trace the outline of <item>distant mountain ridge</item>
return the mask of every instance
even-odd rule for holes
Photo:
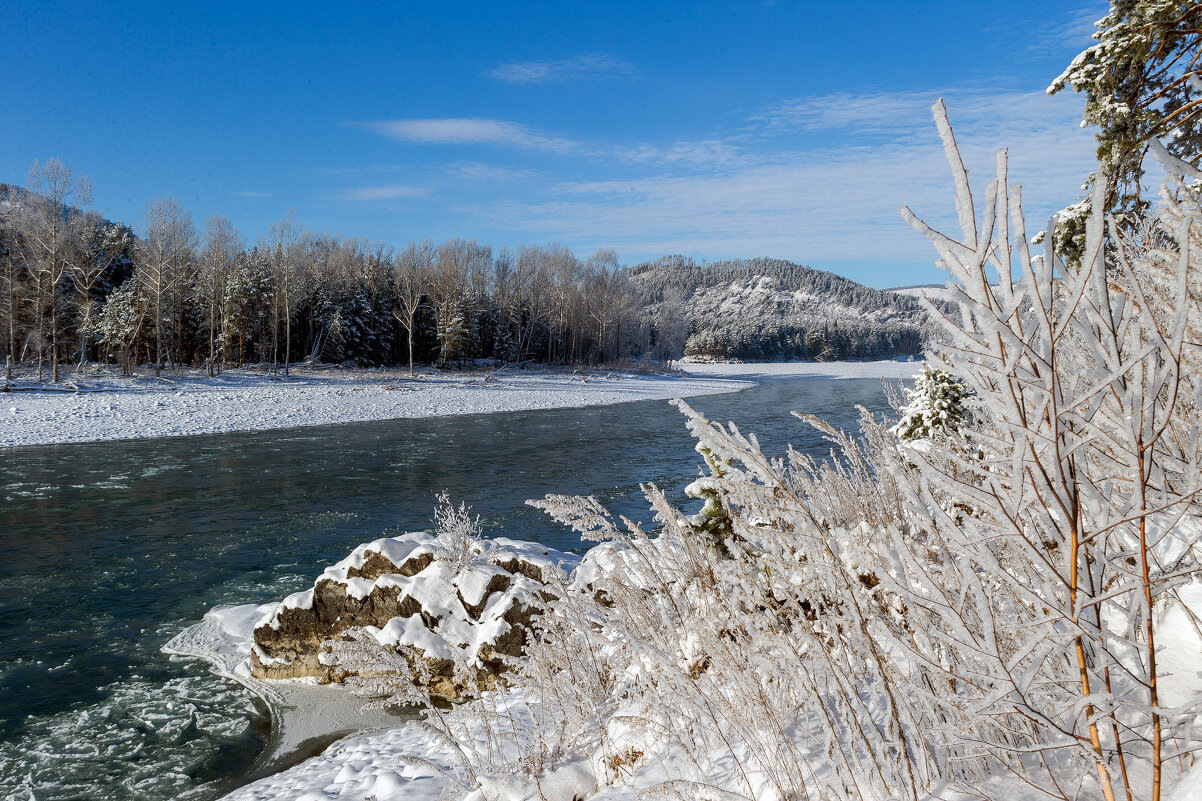
[[[760,258],[700,264],[683,256],[671,256],[629,267],[630,277],[652,310],[675,297],[681,298],[692,328],[685,350],[686,355],[748,359],[843,359],[912,356],[922,352],[928,333],[928,318],[919,300],[892,292],[874,289],[833,273],[778,259]]]

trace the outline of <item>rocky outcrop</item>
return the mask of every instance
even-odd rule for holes
[[[322,682],[341,681],[350,675],[344,666],[330,663],[326,643],[352,628],[363,629],[383,646],[421,655],[429,675],[430,691],[451,699],[463,694],[462,672],[457,680],[454,665],[467,663],[477,669],[476,681],[487,688],[504,669],[504,658],[521,656],[531,621],[549,595],[548,584],[561,566],[569,572],[580,558],[537,545],[504,539],[483,540],[472,545],[470,552],[453,556],[442,552],[435,536],[422,532],[374,541],[358,547],[345,559],[323,572],[311,589],[288,597],[255,627],[249,665],[252,676],[271,679],[313,677]]]

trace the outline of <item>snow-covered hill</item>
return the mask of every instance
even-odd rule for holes
[[[926,284],[919,285],[889,288],[883,291],[907,297],[916,298],[926,297],[933,301],[955,302],[951,291],[944,284]]]
[[[686,355],[752,359],[831,359],[891,357],[921,353],[925,339],[926,315],[918,299],[874,289],[837,275],[781,260],[767,259],[738,260],[702,265],[677,255],[632,267],[629,274],[652,307],[652,318],[665,305],[679,303],[689,316],[693,328],[686,347]]]

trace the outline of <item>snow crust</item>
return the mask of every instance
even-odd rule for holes
[[[875,361],[789,362],[719,362],[701,363],[679,362],[680,368],[695,377],[750,379],[780,377],[801,377],[847,379],[859,378],[912,379],[921,369],[922,362],[918,360],[879,360]]]
[[[249,675],[240,673],[239,666],[248,656],[253,640],[253,631],[260,621],[275,612],[280,604],[271,602],[259,605],[218,606],[207,612],[200,623],[185,629],[163,646],[162,651],[167,654],[200,658],[207,660],[219,675],[239,679]]]
[[[452,745],[431,735],[430,730],[415,724],[407,724],[382,733],[352,735],[330,746],[325,752],[286,771],[250,784],[225,796],[225,801],[324,801],[328,799],[361,799],[374,797],[378,801],[441,801],[460,777]]]
[[[221,433],[380,420],[577,407],[731,392],[749,387],[746,382],[710,378],[618,373],[575,374],[536,369],[487,373],[428,373],[410,379],[404,372],[356,371],[299,371],[286,380],[251,371],[233,370],[211,379],[202,372],[165,373],[162,380],[101,375],[72,377],[55,391],[19,391],[0,393],[0,448],[21,446]],[[17,381],[13,386],[30,387]]]

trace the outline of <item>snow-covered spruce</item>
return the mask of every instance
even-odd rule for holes
[[[916,376],[914,388],[902,388],[906,403],[900,410],[900,421],[891,429],[902,441],[909,441],[954,435],[963,436],[968,417],[965,403],[970,393],[964,384],[947,371],[924,363],[922,372]]]
[[[324,682],[345,680],[351,671],[331,658],[329,642],[356,628],[383,647],[421,654],[431,693],[454,699],[465,693],[465,678],[456,674],[456,664],[469,664],[477,670],[473,680],[481,686],[492,686],[505,658],[521,655],[531,617],[542,608],[549,580],[563,567],[570,570],[579,558],[534,544],[505,539],[470,541],[458,552],[449,551],[443,538],[420,531],[359,545],[349,556],[324,571],[311,589],[289,596],[255,627],[249,665],[253,677],[270,679],[312,677]]]

